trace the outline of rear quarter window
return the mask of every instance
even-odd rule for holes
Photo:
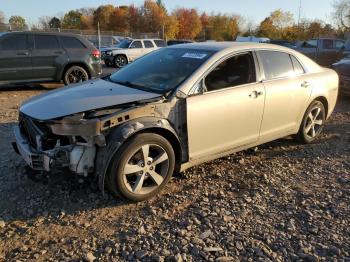
[[[305,73],[305,71],[303,67],[300,63],[295,57],[291,55],[290,57],[291,57],[292,62],[295,74],[297,75],[301,75],[301,74]]]
[[[265,76],[266,80],[270,80],[273,79],[287,77],[293,75],[294,75],[294,69],[292,63],[292,61],[289,54],[281,52],[275,51],[259,51],[260,58],[261,58],[265,74]]]
[[[166,42],[162,40],[154,40],[155,43],[157,47],[165,47],[166,46]]]
[[[63,47],[69,49],[83,49],[87,47],[78,39],[74,37],[69,37],[61,36],[61,40],[62,44]]]

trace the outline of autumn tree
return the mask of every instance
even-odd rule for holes
[[[268,38],[273,39],[277,37],[277,31],[278,31],[275,25],[274,25],[272,20],[271,17],[267,17],[261,22],[257,31],[258,31],[258,35],[263,37],[267,37]]]
[[[119,32],[125,32],[129,31],[129,20],[128,22],[129,12],[128,7],[124,6],[120,7],[115,7],[115,9],[110,19],[110,30],[113,30]]]
[[[97,28],[98,22],[101,30],[110,30],[111,20],[111,18],[115,11],[115,7],[112,5],[101,5],[103,6],[99,6],[95,11],[93,17],[93,23]]]
[[[134,5],[130,5],[128,8],[128,14],[129,28],[131,32],[138,32],[140,31],[141,17],[141,13],[139,9],[140,8],[135,7]]]
[[[174,15],[176,16],[179,23],[179,31],[177,35],[178,39],[193,39],[200,33],[202,29],[201,20],[196,10],[194,9],[190,9],[180,8],[174,11]]]
[[[72,10],[70,11],[64,15],[62,22],[62,27],[66,29],[81,29],[82,22],[81,17],[82,19],[82,13],[77,10]]]
[[[285,12],[280,9],[279,9],[272,12],[269,17],[265,18],[260,24],[259,28],[258,29],[259,35],[273,39],[281,39],[285,38],[286,33],[286,29],[291,27],[294,23],[294,19],[292,14],[289,12]]]
[[[145,0],[144,4],[141,10],[141,26],[140,31],[145,32],[158,32],[162,31],[163,27],[164,25],[165,27],[166,14],[163,8],[155,2],[151,0]]]
[[[9,20],[9,24],[11,25],[12,30],[25,30],[27,27],[26,22],[24,18],[20,16],[11,16]]]
[[[179,32],[179,23],[176,16],[172,15],[171,16],[167,16],[165,22],[165,39],[175,39],[177,35]]]

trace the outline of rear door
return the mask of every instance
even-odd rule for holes
[[[34,46],[32,53],[33,73],[33,77],[41,79],[55,80],[58,72],[58,69],[62,63],[62,61],[66,59],[66,54],[64,50],[60,46],[58,39],[56,35],[37,34],[33,34],[33,38]]]
[[[32,78],[32,70],[31,53],[28,39],[28,35],[24,33],[16,33],[12,34],[10,33],[4,35],[0,40],[0,81],[10,81],[14,82],[19,81],[30,79]]]
[[[313,80],[307,75],[299,61],[293,56],[287,53],[276,51],[263,50],[258,52],[259,58],[264,71],[264,79],[263,83],[265,87],[266,96],[265,97],[265,106],[263,119],[260,134],[261,140],[271,139],[275,139],[289,134],[298,128],[300,116],[304,114],[306,106],[311,94]]]
[[[156,47],[152,41],[150,40],[143,40],[144,49],[144,53],[146,54],[151,52],[155,50],[156,48]]]

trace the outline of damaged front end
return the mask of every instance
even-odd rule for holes
[[[40,171],[50,171],[58,169],[67,168],[71,171],[77,174],[86,176],[90,173],[94,172],[95,166],[95,160],[98,148],[106,146],[106,138],[111,128],[133,119],[145,116],[154,116],[154,112],[155,106],[151,104],[147,104],[140,106],[130,105],[126,107],[97,110],[93,110],[85,113],[81,113],[68,116],[55,120],[40,121],[28,116],[23,113],[19,113],[19,125],[14,127],[14,131],[16,142],[13,144],[16,152],[20,154],[32,169]]]

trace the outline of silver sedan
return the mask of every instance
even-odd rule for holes
[[[113,194],[135,201],[142,201],[159,193],[174,173],[198,164],[283,137],[293,135],[303,143],[312,143],[321,132],[325,121],[331,114],[335,107],[338,91],[338,76],[333,70],[321,67],[305,56],[288,48],[273,45],[245,43],[228,43],[222,42],[178,45],[164,48],[147,55],[106,78],[87,82],[47,93],[24,103],[20,109],[20,123],[15,129],[16,142],[15,148],[33,169],[47,171],[64,167],[80,175],[94,175],[102,191],[106,185]]]

